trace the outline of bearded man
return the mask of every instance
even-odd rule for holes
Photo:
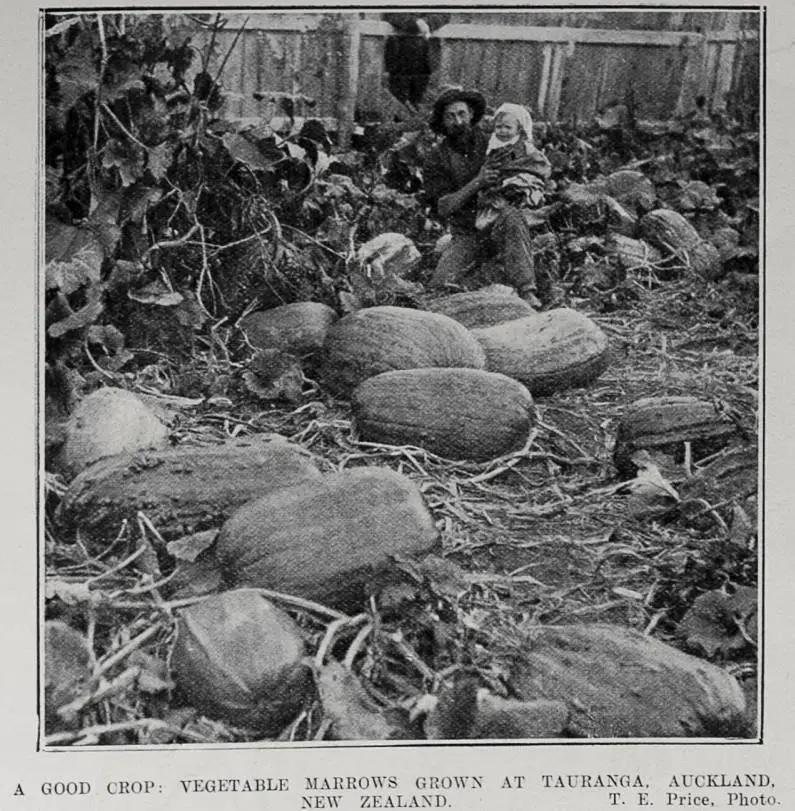
[[[539,296],[533,255],[531,229],[521,211],[514,207],[505,207],[488,230],[479,232],[475,227],[478,193],[497,182],[498,170],[484,167],[489,137],[478,125],[486,109],[486,99],[478,92],[453,88],[444,91],[436,100],[430,122],[431,129],[444,137],[428,154],[423,170],[424,195],[440,218],[449,224],[452,238],[439,260],[431,281],[434,288],[460,284],[486,254],[496,252],[501,262],[502,270],[492,269],[492,277],[486,281],[505,283],[514,287],[522,298],[535,307],[542,306]]]

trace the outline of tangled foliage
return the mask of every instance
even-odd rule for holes
[[[83,15],[48,18],[46,34],[46,317],[49,363],[84,362],[83,348],[98,353],[100,368],[116,372],[134,359],[124,344],[170,350],[192,350],[194,333],[208,323],[236,319],[247,307],[310,298],[337,303],[338,293],[347,289],[345,266],[355,244],[387,228],[420,238],[430,226],[417,199],[380,181],[391,169],[360,152],[330,159],[324,150],[325,132],[285,139],[264,122],[237,124],[223,119],[222,73],[226,54],[216,75],[208,71],[216,34],[226,23],[222,17],[167,15]]]

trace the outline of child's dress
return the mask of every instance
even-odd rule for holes
[[[478,212],[476,220],[476,229],[483,230],[490,227],[505,207],[513,206],[527,213],[529,223],[533,219],[530,212],[543,204],[546,181],[551,173],[551,166],[545,155],[527,140],[523,138],[513,143],[494,149],[488,153],[484,167],[498,169],[499,176],[495,185],[480,192],[478,199]]]

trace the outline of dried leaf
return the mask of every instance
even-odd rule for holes
[[[327,665],[317,668],[315,678],[325,718],[331,722],[331,733],[334,740],[388,740],[397,731],[389,723],[384,715],[363,687],[354,673],[336,662],[331,662]]]
[[[153,694],[167,691],[173,689],[174,685],[173,682],[161,679],[147,671],[141,671],[138,677],[137,682],[139,688],[142,693]]]
[[[68,721],[58,715],[57,710],[80,696],[87,690],[92,678],[92,653],[84,636],[65,623],[57,620],[45,622],[44,680],[45,684],[45,703],[46,723],[48,731],[66,726],[72,726],[77,719],[72,717]]]
[[[90,593],[88,585],[84,582],[78,583],[63,580],[59,578],[48,578],[45,587],[45,599],[50,599],[57,598],[67,605],[75,605],[84,604],[90,602]]]
[[[339,295],[340,307],[343,313],[346,314],[354,312],[362,308],[361,299],[353,293],[345,291],[340,291]]]
[[[385,614],[393,614],[401,608],[413,602],[419,598],[420,594],[418,587],[403,583],[389,583],[378,591],[378,604],[381,611]]]
[[[428,583],[432,591],[438,595],[454,601],[469,589],[471,581],[468,573],[451,561],[434,555],[428,555],[419,565],[419,571]]]
[[[625,484],[621,489],[648,500],[653,501],[672,499],[676,502],[680,502],[680,496],[670,483],[663,476],[658,466],[651,458],[647,451],[642,450],[635,453],[632,457],[632,462],[639,468],[636,478]]]
[[[137,683],[139,688],[142,692],[152,694],[173,689],[174,685],[168,674],[168,668],[165,662],[140,650],[135,650],[128,658],[128,665],[139,668]]]
[[[215,541],[218,534],[218,529],[212,529],[182,537],[168,543],[166,548],[169,554],[179,560],[190,562],[195,562],[200,555],[212,546]]]
[[[744,509],[739,505],[735,504],[733,508],[732,519],[728,540],[732,543],[744,549],[748,548],[749,543],[754,536],[755,532],[755,527]]]
[[[425,729],[427,738],[439,740],[453,740],[469,738],[474,727],[478,709],[478,684],[476,678],[469,676],[458,677],[454,684],[443,688],[440,692],[438,701],[426,718]]]
[[[550,738],[560,736],[564,731],[568,723],[570,714],[568,707],[561,701],[522,701],[502,698],[482,689],[478,691],[477,714],[469,737],[480,739],[521,739]]]
[[[181,560],[178,564],[174,577],[168,585],[171,598],[178,599],[212,594],[222,590],[223,582],[223,576],[220,566],[213,552],[208,552],[199,556],[195,562]]]
[[[181,304],[184,298],[182,294],[168,289],[161,281],[157,280],[137,290],[132,290],[128,291],[128,297],[132,300],[146,304],[155,304],[161,306],[172,307]]]
[[[249,364],[249,369],[244,375],[244,381],[249,391],[261,398],[267,400],[285,399],[292,402],[300,400],[302,396],[304,378],[299,359],[294,356],[277,349],[265,349],[254,355]]]
[[[716,590],[705,593],[696,600],[681,622],[680,629],[689,644],[703,649],[710,659],[718,654],[725,655],[735,650],[743,649],[750,641],[755,643],[757,634],[757,591],[753,588],[740,586],[731,594]]]

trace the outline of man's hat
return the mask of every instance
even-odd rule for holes
[[[452,103],[463,101],[469,105],[472,110],[472,125],[477,124],[484,115],[486,108],[486,101],[483,95],[476,91],[469,91],[456,87],[443,90],[434,103],[433,112],[429,124],[431,130],[439,134],[444,134],[443,120],[445,108]]]

